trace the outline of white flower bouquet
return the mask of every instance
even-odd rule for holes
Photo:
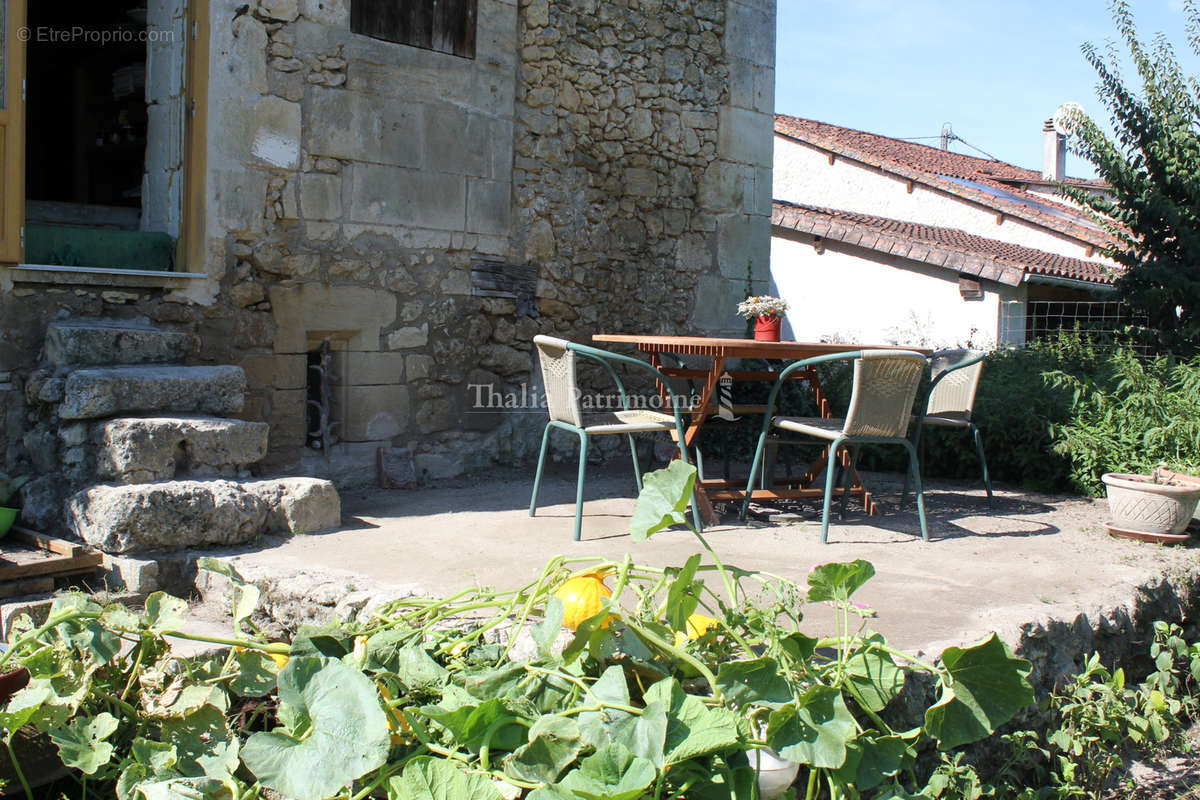
[[[782,316],[788,308],[787,302],[783,299],[771,296],[751,296],[738,304],[738,314],[743,317],[749,319],[760,317]]]

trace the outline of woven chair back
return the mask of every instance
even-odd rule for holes
[[[983,360],[974,364],[955,370],[944,376],[933,389],[929,397],[926,411],[926,415],[957,418],[970,421],[983,369]],[[930,360],[932,374],[934,378],[961,362],[975,357],[981,354],[968,350],[958,349],[940,351],[932,356]]]
[[[843,430],[844,434],[853,436],[902,437],[907,432],[914,401],[926,364],[925,357],[915,353],[880,350],[863,352],[860,358],[855,359],[852,394]]]
[[[537,349],[542,373],[548,412],[551,420],[582,427],[583,419],[579,401],[576,376],[576,364],[577,354],[568,348],[568,341],[558,338],[539,335],[534,338],[534,343]]]

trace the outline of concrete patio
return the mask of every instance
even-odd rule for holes
[[[1167,548],[1110,538],[1102,525],[1107,510],[1103,501],[1037,495],[999,488],[993,511],[977,487],[934,482],[926,495],[931,542],[921,542],[914,509],[896,512],[899,475],[867,474],[866,479],[882,500],[880,515],[869,518],[853,508],[845,521],[832,525],[829,545],[819,543],[819,512],[803,508],[796,522],[738,524],[734,514],[705,534],[725,563],[770,571],[803,581],[811,566],[820,562],[865,559],[873,563],[878,575],[855,598],[879,611],[871,626],[902,647],[932,652],[997,631],[1014,642],[1023,626],[1052,619],[1070,623],[1083,613],[1091,617],[1134,603],[1140,588],[1161,584],[1166,575],[1191,586],[1200,582],[1200,562],[1193,547]],[[691,533],[681,529],[662,532],[646,543],[633,542],[628,531],[636,500],[628,471],[597,468],[589,478],[582,542],[572,542],[574,470],[548,473],[537,518],[527,516],[531,476],[522,470],[498,470],[438,487],[411,491],[358,491],[344,494],[343,528],[326,534],[269,539],[233,557],[246,575],[269,576],[282,587],[293,573],[300,584],[343,587],[346,593],[371,585],[393,595],[412,592],[445,595],[470,586],[515,587],[534,578],[555,554],[619,558],[628,552],[640,563],[677,566],[700,548]],[[814,633],[829,630],[827,609],[807,608]]]

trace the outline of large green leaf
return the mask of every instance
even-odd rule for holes
[[[166,780],[140,784],[136,786],[135,798],[139,800],[234,800],[234,796],[229,786],[208,778],[174,778]]]
[[[1031,662],[1015,657],[1005,643],[994,633],[979,643],[967,648],[950,647],[944,651],[941,661],[951,678],[937,703],[926,711],[925,727],[929,734],[937,739],[942,748],[948,750],[986,737],[1035,700],[1034,692],[1027,678],[1031,670]]]
[[[783,704],[792,699],[792,690],[780,672],[780,666],[774,658],[762,657],[756,659],[726,662],[721,664],[717,677],[717,687],[728,700],[740,706],[752,703]]]
[[[556,716],[542,716],[530,729],[528,735],[529,741],[511,754],[505,761],[504,771],[507,775],[520,781],[536,783],[552,783],[557,780],[562,771],[576,759],[582,748],[579,725],[573,719]]]
[[[768,744],[784,759],[821,768],[837,769],[845,762],[847,742],[854,736],[856,731],[854,719],[847,708],[839,690],[824,686],[813,686],[802,695],[770,714],[768,728]]]
[[[905,683],[905,674],[887,653],[875,648],[868,647],[855,652],[846,662],[845,679],[853,685],[861,702],[872,712],[879,712],[899,694]],[[877,635],[870,638],[868,642],[882,642],[883,638]]]
[[[421,708],[421,712],[443,726],[457,745],[477,750],[486,743],[494,750],[515,750],[524,743],[526,735],[525,728],[518,724],[514,714],[502,699],[495,698],[476,705],[462,705],[449,710],[443,706],[428,706]],[[503,724],[506,719],[511,720],[511,724]]]
[[[8,735],[39,718],[49,723],[63,723],[70,715],[70,710],[62,709],[61,713],[51,713],[47,719],[47,706],[56,696],[49,680],[39,679],[14,694],[0,714],[0,726]]]
[[[850,563],[827,563],[815,567],[808,576],[808,601],[813,602],[822,602],[829,601],[837,603],[847,602],[852,595],[876,573],[871,563],[860,559]]]
[[[354,632],[338,621],[324,625],[302,625],[293,638],[290,650],[291,658],[304,657],[322,657],[338,659],[352,652],[354,645]]]
[[[502,796],[491,780],[483,776],[466,773],[449,760],[424,757],[413,760],[406,765],[401,775],[392,777],[387,784],[388,800],[503,800]]]
[[[448,681],[449,673],[430,656],[422,646],[413,643],[411,632],[388,630],[373,635],[367,641],[367,651],[366,668],[386,671],[396,674],[399,680],[409,689],[423,689],[443,686]]]
[[[570,790],[585,800],[635,800],[656,779],[657,773],[653,764],[648,760],[635,756],[621,744],[611,744],[584,759],[576,769],[566,775],[559,785]]]
[[[643,478],[643,488],[638,498],[631,524],[631,533],[634,541],[644,541],[656,532],[675,524],[686,523],[685,509],[690,501],[697,472],[694,467],[676,459],[665,469],[649,473]]]
[[[916,758],[909,743],[899,736],[879,736],[863,735],[848,743],[846,760],[836,773],[837,778],[845,785],[853,787],[861,792],[874,788],[903,769],[911,767]]]
[[[239,748],[238,739],[230,729],[223,713],[212,705],[206,705],[182,719],[167,719],[162,726],[163,741],[174,747],[177,755],[177,769],[185,777],[207,777],[217,780],[224,780],[237,770],[239,759],[238,754]]]
[[[147,597],[145,604],[146,623],[151,632],[160,633],[164,631],[180,630],[188,607],[186,601],[160,591],[153,593]]]
[[[235,655],[234,662],[237,670],[227,687],[233,694],[243,697],[263,697],[275,688],[278,668],[274,660],[264,653],[256,650],[242,650]]]
[[[666,612],[667,623],[673,631],[687,633],[687,620],[696,610],[704,583],[695,579],[696,572],[701,562],[701,554],[697,553],[689,557],[684,566],[678,570],[668,589]]]
[[[376,688],[366,676],[338,661],[318,658],[295,658],[279,673],[278,680],[281,718],[291,721],[290,727],[268,733],[254,733],[241,750],[245,766],[266,786],[296,800],[319,800],[337,793],[355,779],[383,765],[386,760],[390,745],[385,713],[380,705]]]
[[[545,617],[542,622],[532,628],[531,635],[538,647],[539,655],[544,659],[550,659],[552,647],[562,630],[565,613],[565,608],[561,599],[553,595],[547,603]]]
[[[48,735],[58,749],[60,758],[66,767],[80,771],[87,775],[95,775],[98,770],[109,763],[114,752],[114,746],[106,740],[117,730],[118,720],[107,712],[102,712],[94,717],[78,717],[63,727],[50,730]]]
[[[727,709],[711,709],[699,698],[685,693],[677,680],[672,678],[657,682],[646,691],[644,697],[647,704],[660,704],[667,712],[667,729],[664,747],[666,764],[672,764],[734,748],[739,746],[738,717]]]
[[[260,596],[260,590],[256,586],[247,583],[234,567],[229,563],[210,557],[203,557],[197,560],[197,569],[209,571],[228,577],[232,587],[233,611],[234,630],[240,630],[241,622],[251,616],[257,607]]]
[[[174,768],[177,762],[177,755],[174,745],[142,738],[136,738],[130,746],[131,760],[127,760],[117,782],[116,793],[118,800],[130,800],[134,795],[136,788],[141,784],[181,777]]]

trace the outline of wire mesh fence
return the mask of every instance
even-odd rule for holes
[[[1145,316],[1132,314],[1125,304],[1119,301],[1074,301],[1035,300],[1031,301],[1006,303],[1002,309],[1000,341],[1002,345],[1017,346],[1050,339],[1064,331],[1085,334],[1096,345],[1129,343],[1129,328],[1146,324]]]

